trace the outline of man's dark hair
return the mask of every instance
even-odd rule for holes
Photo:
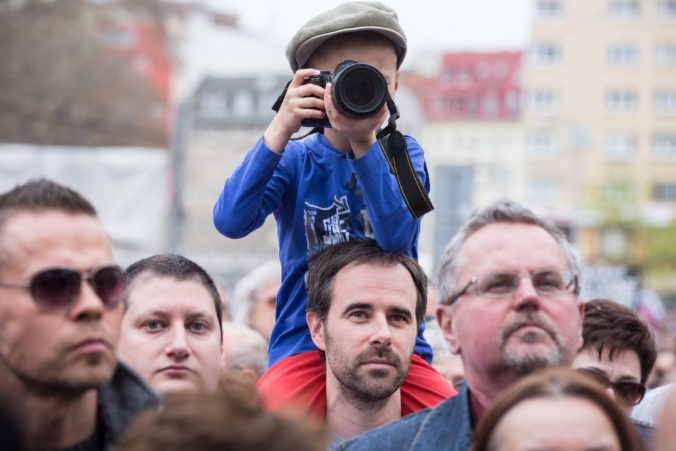
[[[44,178],[38,178],[16,186],[10,191],[0,194],[0,228],[9,215],[20,211],[37,212],[48,210],[55,210],[73,214],[83,214],[96,216],[96,211],[90,202],[73,189]]]
[[[10,217],[18,213],[25,212],[39,213],[51,210],[72,214],[82,214],[96,217],[97,213],[92,204],[76,191],[72,189],[45,178],[38,178],[16,186],[12,189],[0,195],[0,235],[5,224]],[[0,248],[0,265],[6,258]]]
[[[609,359],[612,360],[618,353],[629,350],[636,351],[641,367],[641,383],[645,383],[656,360],[656,349],[652,335],[647,325],[630,309],[613,301],[605,299],[598,299],[586,302],[583,324],[583,338],[584,342],[582,350],[597,349],[599,360],[604,350],[608,350]]]
[[[218,325],[222,335],[222,314],[221,299],[213,280],[206,271],[198,264],[180,255],[174,254],[160,254],[145,258],[140,260],[130,265],[125,271],[125,275],[127,286],[123,299],[124,310],[127,311],[129,294],[133,289],[133,281],[139,276],[143,274],[147,274],[166,277],[172,277],[180,281],[196,281],[202,284],[207,290],[213,299],[218,321]]]
[[[306,281],[307,293],[307,311],[317,313],[322,323],[326,320],[330,306],[332,295],[333,283],[336,275],[340,270],[349,265],[368,264],[393,265],[400,264],[406,268],[413,280],[417,294],[415,315],[418,327],[424,318],[427,301],[427,278],[424,271],[416,261],[404,253],[392,253],[382,250],[374,239],[360,239],[332,245],[323,251],[310,263]]]

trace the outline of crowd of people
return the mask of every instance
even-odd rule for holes
[[[227,179],[214,207],[214,224],[221,233],[234,239],[255,231],[271,213],[279,225],[279,259],[256,268],[229,291],[197,263],[182,255],[163,254],[146,257],[122,269],[114,263],[111,244],[93,206],[81,193],[47,179],[31,180],[0,195],[0,447],[21,450],[147,450],[162,449],[377,450],[445,449],[454,450],[676,450],[676,390],[667,385],[646,393],[646,385],[658,357],[652,331],[632,310],[605,298],[584,302],[579,296],[579,264],[571,244],[555,224],[517,203],[505,199],[473,212],[446,246],[434,279],[416,262],[421,220],[418,191],[431,189],[422,149],[413,138],[399,134],[393,119],[380,131],[393,106],[407,41],[394,10],[378,2],[348,2],[309,20],[293,37],[286,51],[294,76],[277,103],[278,114],[235,172]],[[306,79],[334,70],[345,60],[365,63],[353,69],[382,75],[383,98],[371,114],[358,115],[334,98],[342,95],[357,106],[363,101],[359,84],[340,90],[338,76],[325,84]],[[307,119],[326,122],[303,140],[291,139]],[[412,173],[401,174],[402,155]]]

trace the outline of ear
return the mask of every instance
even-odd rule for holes
[[[450,351],[454,354],[459,354],[461,350],[460,344],[457,338],[457,332],[455,327],[454,318],[455,309],[451,306],[441,305],[437,309],[437,321],[441,330],[449,345]]]
[[[395,82],[394,87],[394,91],[397,92],[398,90],[400,77],[401,73],[401,69],[398,69],[396,72]]]
[[[306,321],[308,325],[311,335],[313,341],[317,348],[323,351],[326,350],[324,329],[324,325],[319,316],[316,312],[308,312],[306,315]]]

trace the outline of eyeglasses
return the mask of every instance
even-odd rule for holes
[[[122,297],[126,284],[123,272],[118,266],[104,266],[85,273],[81,273],[75,270],[67,268],[54,268],[41,271],[35,274],[29,282],[20,282],[16,283],[0,282],[0,287],[10,287],[29,288],[34,301],[40,308],[50,310],[63,308],[74,302],[80,294],[82,280],[86,280],[92,287],[94,291],[107,308],[113,308],[118,305]]]
[[[466,293],[470,286],[476,285],[477,295],[482,296],[496,298],[506,297],[511,295],[516,292],[520,284],[521,279],[529,277],[537,293],[541,295],[556,295],[576,291],[577,287],[577,278],[570,271],[562,269],[544,269],[532,273],[528,275],[524,275],[514,272],[498,272],[474,277],[458,292],[447,300],[444,304],[450,305]]]
[[[645,386],[639,382],[625,381],[612,382],[605,374],[592,368],[578,368],[576,371],[589,377],[601,384],[605,388],[612,387],[615,394],[616,400],[623,404],[632,406],[637,404],[642,400],[646,390]]]

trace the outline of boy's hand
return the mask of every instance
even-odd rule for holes
[[[346,116],[338,111],[333,103],[331,88],[331,84],[327,83],[324,96],[324,107],[333,129],[342,134],[349,142],[352,150],[356,158],[363,156],[373,145],[376,141],[376,133],[387,117],[388,112],[387,105],[384,105],[378,113],[370,117],[359,119],[353,119]]]
[[[313,69],[300,69],[294,75],[285,95],[282,105],[263,135],[263,140],[266,146],[277,153],[282,153],[291,136],[298,131],[303,120],[309,118],[321,119],[325,116],[324,107],[324,89],[320,86],[311,83],[303,84],[304,77],[319,75],[320,71]]]

